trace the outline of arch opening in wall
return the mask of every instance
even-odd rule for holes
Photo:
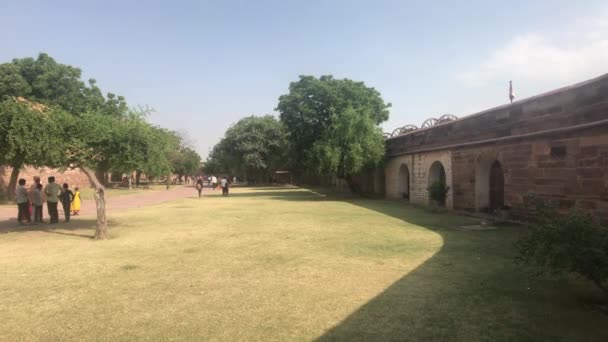
[[[398,182],[399,187],[398,192],[400,197],[409,200],[410,198],[410,178],[409,169],[407,165],[406,164],[402,164],[399,170],[399,184]]]
[[[489,188],[489,208],[492,213],[493,211],[504,208],[504,175],[503,171],[502,166],[499,161],[494,161],[490,167]]]
[[[482,159],[477,163],[475,175],[475,187],[476,209],[479,212],[485,212],[492,213],[495,211],[504,207],[504,171],[501,163],[497,160],[493,158],[488,158],[486,159]]]
[[[428,180],[428,184],[429,188],[436,183],[441,183],[445,188],[446,184],[446,175],[444,167],[442,163],[438,161],[434,161],[429,170]],[[437,204],[441,205],[445,205],[445,198]],[[430,199],[431,204],[434,199]]]

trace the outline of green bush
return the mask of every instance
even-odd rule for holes
[[[536,209],[536,222],[531,224],[529,233],[520,238],[516,244],[519,254],[517,259],[520,263],[538,266],[541,272],[547,272],[553,274],[572,273],[591,281],[608,296],[608,228],[598,225],[590,215],[585,214],[576,209],[571,210],[567,216],[558,214],[553,208],[547,206],[541,202],[537,202]]]
[[[438,203],[443,205],[446,201],[447,193],[448,193],[450,188],[444,183],[439,181],[435,181],[426,189],[428,190],[430,199],[437,202]]]

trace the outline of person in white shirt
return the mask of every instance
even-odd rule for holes
[[[216,176],[212,175],[211,179],[212,183],[212,189],[215,190],[217,188],[218,184],[218,182]]]
[[[42,212],[43,208],[43,193],[42,191],[43,187],[41,183],[37,183],[35,190],[31,191],[30,194],[31,199],[34,210],[34,223],[43,223],[43,216]]]
[[[227,177],[223,177],[220,182],[221,182],[222,191],[222,195],[224,196],[228,196],[229,192],[229,187],[228,182],[226,178]]]
[[[48,183],[45,188],[44,192],[47,198],[47,207],[50,219],[50,224],[58,224],[58,212],[57,207],[59,199],[59,195],[61,191],[61,186],[55,183],[55,178],[56,177],[52,176],[48,178]]]
[[[25,187],[26,182],[25,179],[19,179],[18,184],[19,184],[15,190],[16,200],[18,207],[18,221],[20,225],[23,225],[24,218],[29,223],[31,223],[31,218],[29,210],[29,198],[27,189]]]

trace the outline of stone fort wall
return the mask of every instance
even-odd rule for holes
[[[433,127],[418,130],[396,137],[387,139],[387,154],[388,158],[403,154],[413,153],[433,149],[452,149],[463,144],[469,144],[492,143],[492,140],[517,136],[531,135],[540,132],[581,125],[608,119],[606,109],[608,97],[608,74],[592,80],[506,105],[484,111],[453,121],[440,124]]]
[[[608,74],[595,79],[508,105],[492,109],[451,122],[407,133],[398,137],[387,139],[386,194],[388,198],[403,198],[404,169],[407,169],[409,198],[414,203],[428,204],[428,192],[429,174],[432,163],[439,161],[445,169],[446,183],[451,188],[446,204],[448,208],[471,211],[482,211],[489,205],[489,175],[491,165],[496,162],[500,165],[504,178],[504,205],[511,208],[513,213],[523,215],[525,211],[525,198],[527,194],[554,201],[563,211],[575,206],[585,210],[608,222]]]
[[[43,184],[46,184],[48,176],[55,176],[57,184],[67,183],[72,187],[77,186],[81,188],[91,186],[87,176],[77,169],[73,170],[66,170],[62,172],[56,169],[46,168],[23,167],[19,174],[19,178],[25,178],[28,184],[33,184],[33,176],[40,176]],[[7,166],[0,166],[0,194],[5,195],[10,179],[12,168]]]
[[[406,195],[411,202],[421,204],[429,204],[429,198],[427,188],[429,185],[429,174],[432,164],[437,161],[442,162],[446,176],[446,185],[453,189],[452,176],[452,159],[450,151],[436,151],[423,154],[417,154],[403,155],[390,159],[386,167],[386,189],[385,193],[388,198],[397,199],[403,199]],[[454,208],[453,203],[453,192],[451,191],[447,194],[446,203],[446,208]]]

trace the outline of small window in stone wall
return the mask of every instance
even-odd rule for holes
[[[566,146],[553,146],[555,147],[551,147],[550,153],[551,157],[556,158],[563,158],[567,155],[567,151]]]

